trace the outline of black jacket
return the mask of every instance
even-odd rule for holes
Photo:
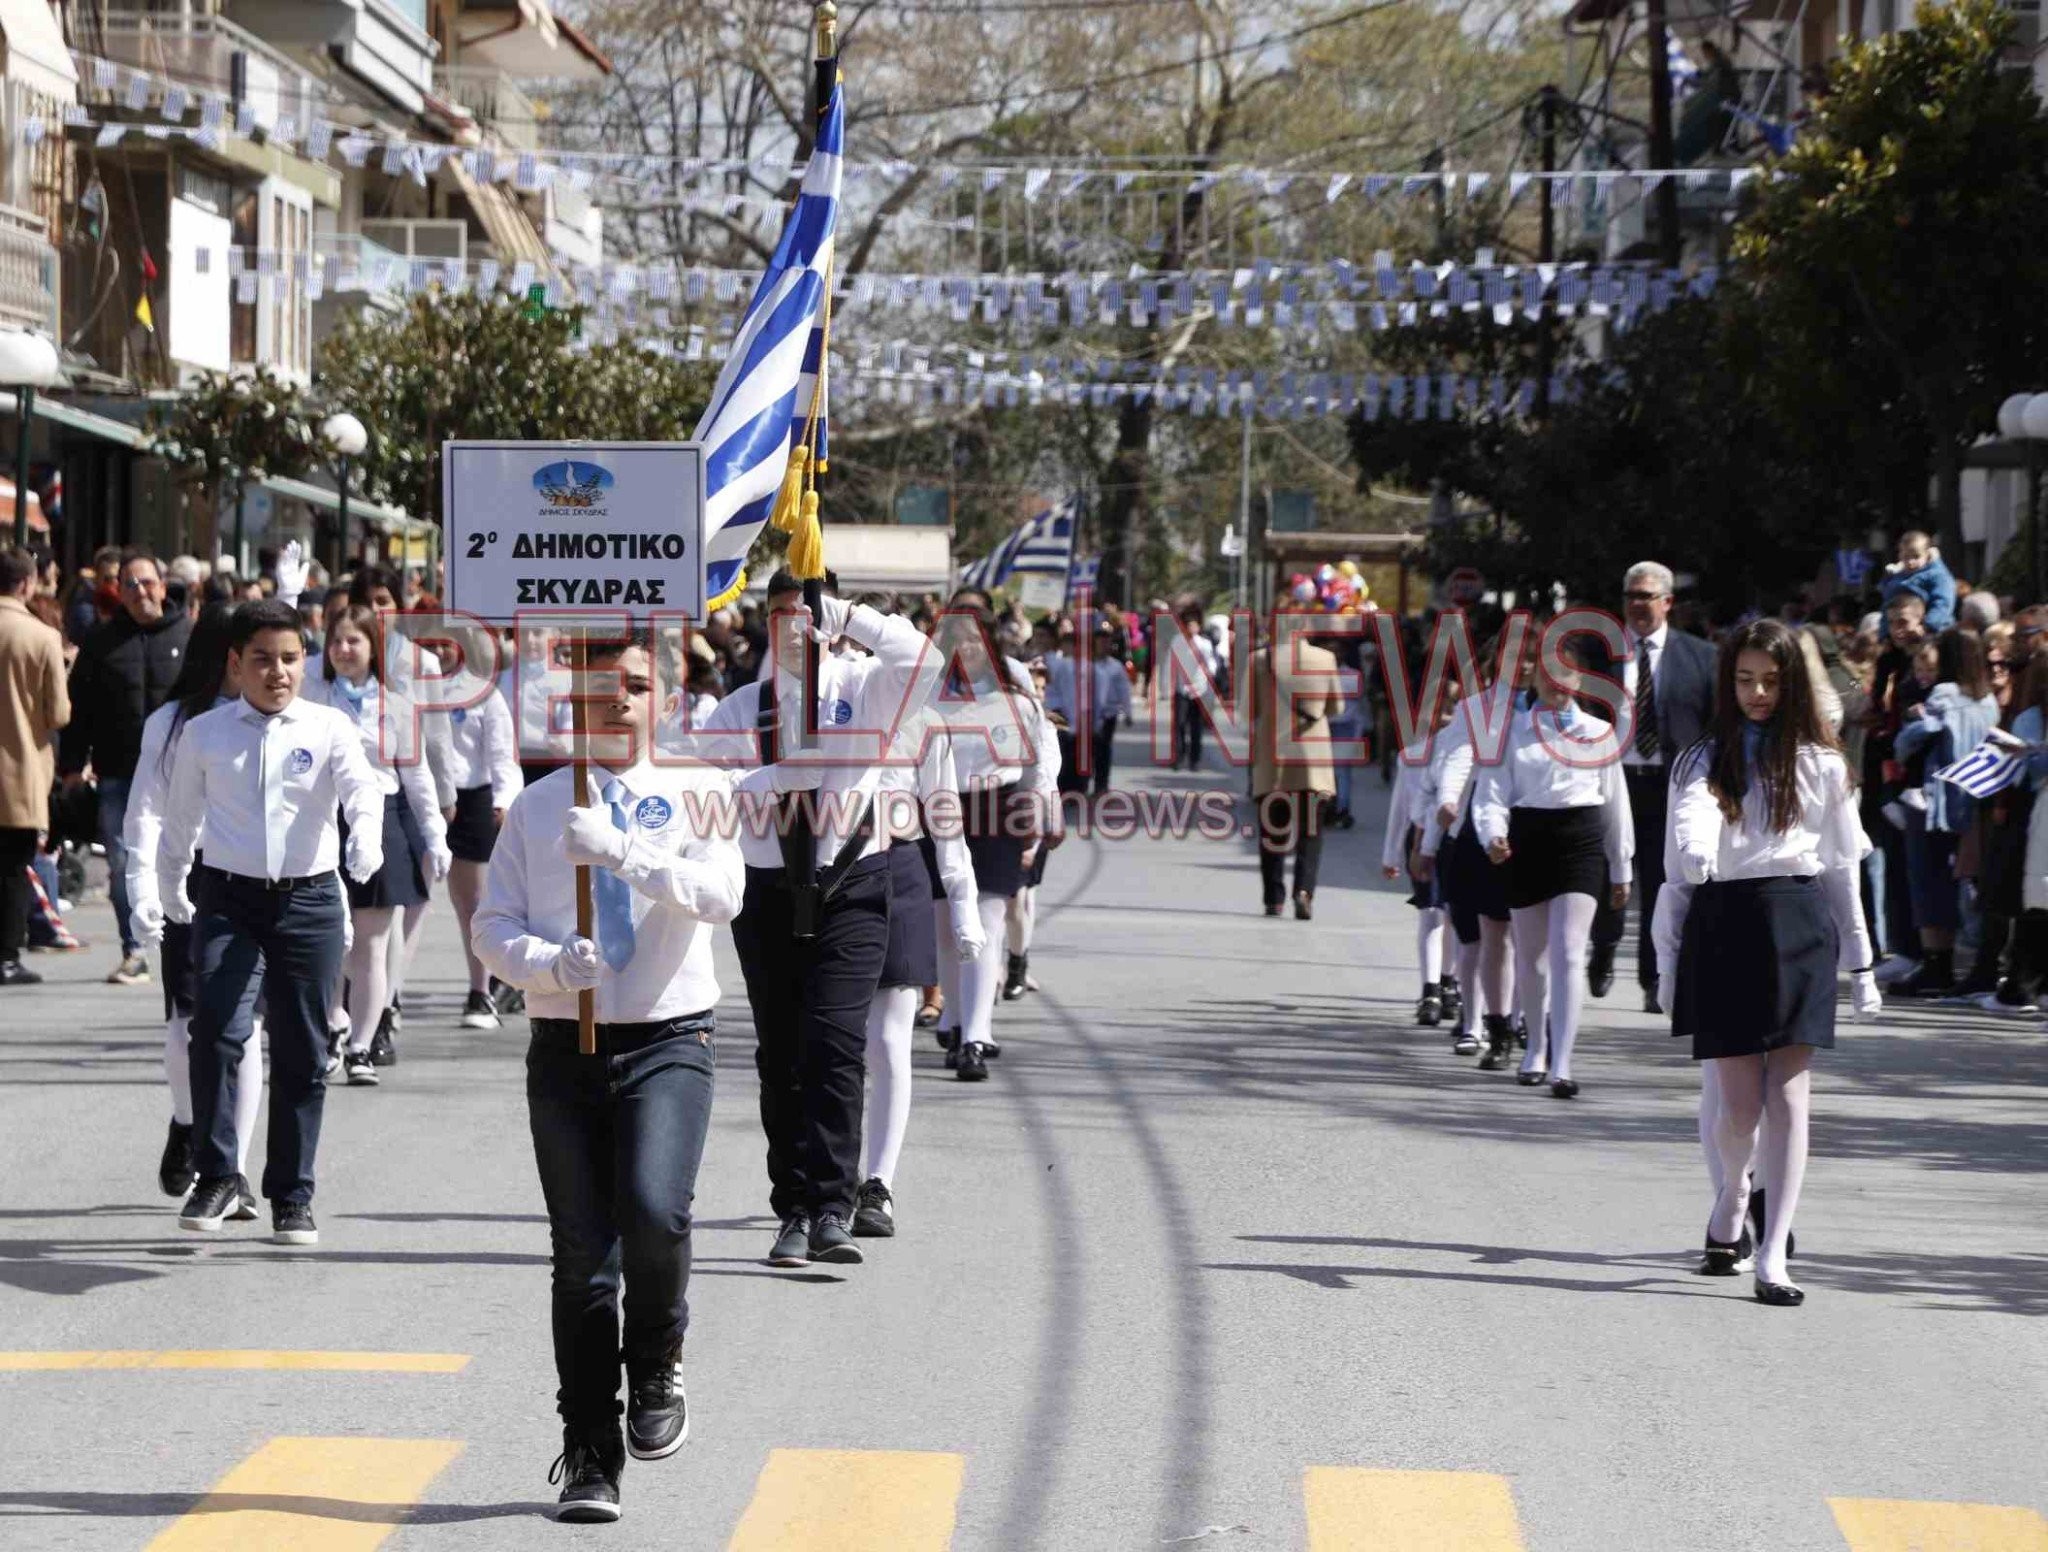
[[[82,643],[68,679],[74,717],[60,737],[59,770],[67,775],[81,771],[90,763],[99,778],[131,779],[137,762],[143,723],[164,701],[182,665],[192,626],[190,615],[169,610],[155,627],[138,626],[124,609],[96,627]]]
[[[1662,659],[1656,681],[1656,701],[1659,742],[1668,762],[1700,740],[1711,729],[1716,691],[1717,651],[1709,642],[1672,627],[1667,630]],[[1612,678],[1618,684],[1625,682],[1621,665],[1607,661],[1605,652],[1596,647],[1589,655],[1588,667]]]

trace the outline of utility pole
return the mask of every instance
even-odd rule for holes
[[[1675,158],[1672,119],[1672,99],[1665,0],[1646,0],[1647,42],[1650,54],[1650,133],[1649,156],[1652,170],[1669,173]],[[1681,259],[1677,182],[1668,176],[1660,180],[1654,195],[1659,260],[1667,269],[1679,267]]]

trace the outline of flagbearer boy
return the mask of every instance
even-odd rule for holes
[[[213,1233],[240,1204],[234,1087],[259,990],[265,997],[271,1059],[271,1094],[263,1194],[273,1205],[273,1240],[294,1246],[318,1243],[310,1206],[324,1099],[326,1021],[344,953],[348,914],[335,868],[342,855],[336,808],[348,823],[346,866],[352,879],[367,880],[382,868],[383,798],[355,727],[340,711],[299,698],[306,655],[297,610],[275,599],[242,603],[229,621],[230,657],[243,697],[194,718],[179,745],[165,802],[157,863],[163,911],[171,921],[191,924],[197,996],[189,1027],[195,1181],[178,1220],[184,1229]],[[186,890],[203,821],[206,864],[195,900]]]
[[[520,792],[506,812],[471,935],[477,956],[497,978],[525,993],[532,1030],[526,1069],[529,1121],[552,1238],[552,1327],[563,1435],[559,1519],[616,1521],[624,1457],[664,1459],[682,1446],[689,1426],[678,1360],[686,1327],[692,1204],[713,1098],[716,985],[710,927],[733,920],[742,902],[745,869],[730,826],[730,779],[710,766],[649,765],[654,707],[652,641],[645,630],[583,648],[593,699],[576,705],[578,731],[591,740],[593,806],[577,807],[574,767],[559,769]],[[575,867],[592,868],[595,939],[576,933]],[[578,1053],[578,992],[596,994],[597,1053]],[[624,1436],[619,1424],[622,1358],[628,1395]]]

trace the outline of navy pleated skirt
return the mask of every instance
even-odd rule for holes
[[[1672,1011],[1674,1036],[1691,1038],[1695,1060],[1759,1054],[1797,1044],[1827,1049],[1835,1045],[1838,938],[1819,882],[1806,877],[1771,877],[1704,884],[1694,889],[1682,939]]]

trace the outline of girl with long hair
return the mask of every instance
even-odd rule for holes
[[[1491,862],[1505,869],[1507,900],[1512,915],[1518,989],[1529,1042],[1517,1081],[1532,1087],[1548,1081],[1553,1098],[1575,1099],[1581,1088],[1572,1075],[1572,1060],[1586,985],[1585,971],[1595,913],[1603,889],[1616,911],[1625,906],[1631,877],[1633,822],[1620,764],[1620,745],[1612,725],[1579,707],[1580,665],[1568,643],[1560,643],[1538,662],[1535,706],[1514,715],[1503,760],[1478,774],[1472,822]]]
[[[390,741],[414,724],[415,710],[405,696],[383,686],[382,634],[376,610],[351,603],[328,617],[320,680],[309,682],[304,693],[347,714],[355,724],[385,797],[382,870],[365,884],[346,884],[354,935],[344,963],[349,1034],[340,1060],[350,1086],[376,1086],[379,1065],[389,1065],[391,957],[398,912],[426,900],[429,883],[446,880],[453,860],[433,781],[422,755],[399,763],[391,758]]]
[[[181,736],[192,719],[239,695],[229,654],[229,604],[206,605],[193,626],[181,666],[163,704],[145,720],[124,825],[127,887],[135,922],[146,937],[161,931],[161,966],[165,1015],[164,1068],[173,1113],[160,1163],[159,1184],[165,1195],[181,1199],[194,1183],[193,1101],[189,1056],[189,1024],[196,996],[190,926],[165,920],[158,883],[157,858],[164,802]],[[259,1210],[246,1178],[247,1155],[260,1108],[263,1088],[262,1039],[258,1033],[242,1044],[234,1082],[238,1205],[229,1215],[240,1222],[256,1219]],[[193,870],[195,879],[203,868],[204,833]]]
[[[1859,889],[1859,863],[1872,847],[1859,821],[1854,781],[1825,720],[1794,632],[1767,618],[1733,630],[1721,645],[1713,730],[1676,763],[1666,845],[1667,879],[1653,924],[1665,1005],[1703,1070],[1700,1128],[1714,1193],[1702,1274],[1733,1276],[1754,1261],[1756,1299],[1773,1306],[1797,1306],[1805,1295],[1788,1277],[1792,1227],[1807,1159],[1812,1053],[1834,1047],[1837,968],[1851,972],[1855,1014],[1873,1015],[1880,1005]],[[1761,1245],[1754,1245],[1749,1225],[1752,1155],[1769,1188]]]

